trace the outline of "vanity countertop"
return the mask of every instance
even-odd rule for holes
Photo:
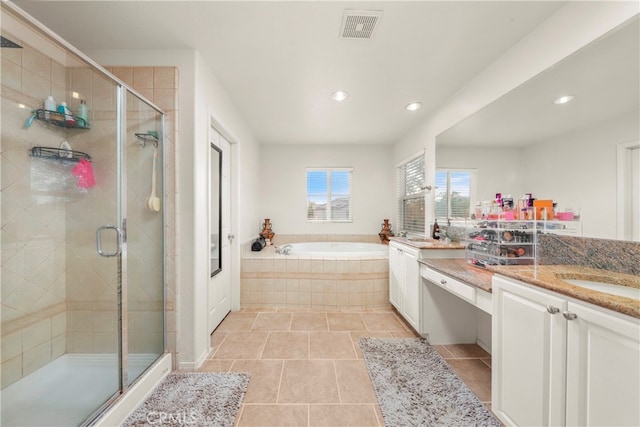
[[[511,265],[507,266],[487,266],[487,270],[509,277],[577,299],[619,312],[640,319],[640,300],[610,294],[589,289],[570,283],[562,279],[575,279],[615,284],[635,288],[640,288],[640,277],[633,275],[614,272],[581,266],[569,265],[556,265],[520,266]]]
[[[518,265],[494,266],[488,265],[486,269],[468,264],[465,259],[444,258],[440,259],[427,258],[419,260],[419,263],[488,292],[492,291],[492,276],[496,273],[580,300],[640,319],[640,300],[610,294],[589,289],[570,283],[562,279],[575,279],[609,283],[636,288],[640,288],[640,277],[632,275],[591,268],[582,266],[566,265]]]
[[[465,249],[464,245],[458,242],[444,242],[436,239],[424,238],[391,237],[390,236],[390,241],[396,242],[405,245],[410,246],[414,248],[421,249]]]
[[[487,292],[491,292],[492,280],[493,273],[485,269],[471,265],[463,258],[427,258],[419,260],[420,263],[451,277],[462,281],[466,283],[477,287]]]

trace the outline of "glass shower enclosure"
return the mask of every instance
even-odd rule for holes
[[[66,426],[89,424],[118,399],[164,352],[164,283],[163,152],[164,112],[25,15],[2,3],[2,47],[0,156],[1,334],[1,425]]]

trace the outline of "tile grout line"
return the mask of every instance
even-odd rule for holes
[[[284,369],[285,359],[281,360],[281,368],[280,377],[278,385],[278,389],[276,397],[276,401],[275,404],[277,405],[281,403],[279,401],[282,384],[284,373]]]
[[[331,361],[333,362],[332,364],[334,371],[334,377],[336,382],[336,386],[338,395],[338,404],[342,405],[343,404],[342,400],[342,396],[341,396],[339,383],[336,366],[336,360],[334,359]]]

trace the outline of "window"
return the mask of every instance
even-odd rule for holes
[[[475,170],[449,169],[436,169],[436,176],[435,207],[435,217],[455,219],[469,218],[475,197],[475,190],[477,171]]]
[[[402,164],[397,167],[397,191],[398,213],[398,231],[404,231],[423,234],[425,231],[425,210],[424,187],[424,154],[421,154]]]
[[[337,168],[323,169],[307,168],[307,220],[314,222],[352,222],[351,195],[351,188],[352,168]]]

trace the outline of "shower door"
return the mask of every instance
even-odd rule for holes
[[[116,116],[117,84],[70,54],[63,65],[15,37],[22,47],[9,52],[2,51],[3,61],[11,61],[22,76],[23,84],[14,86],[14,82],[2,75],[2,126],[1,130],[2,208],[1,260],[2,294],[2,425],[69,426],[82,424],[120,392],[118,300],[122,248],[118,130]],[[53,95],[58,103],[65,100],[73,112],[78,110],[81,100],[88,105],[87,121],[78,126],[79,121],[59,123],[51,112],[39,116],[25,128],[25,122],[48,95]],[[35,74],[49,79],[37,85],[23,83],[35,80]]]
[[[141,375],[164,351],[164,274],[163,215],[164,209],[163,160],[164,156],[163,143],[163,120],[161,114],[134,94],[126,92],[126,122],[124,140],[126,195],[124,202],[126,215],[126,281],[123,285],[123,297],[127,307],[126,351],[127,378],[124,384],[129,384]]]

